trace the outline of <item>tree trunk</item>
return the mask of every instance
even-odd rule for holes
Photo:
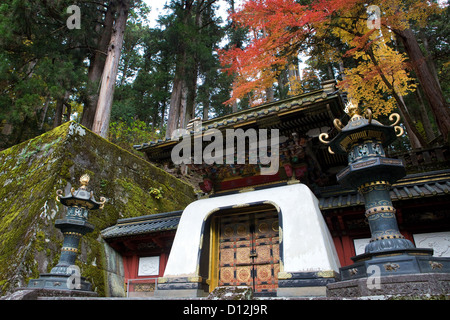
[[[165,122],[165,118],[167,106],[166,99],[162,99],[161,102],[161,130],[163,126],[163,125]],[[164,87],[165,92],[168,92],[169,90],[169,83],[167,82],[165,82]]]
[[[265,89],[266,97],[266,102],[269,102],[274,101],[274,92],[273,87],[268,87]]]
[[[182,128],[186,128],[189,121],[195,117],[195,102],[197,95],[197,83],[199,71],[199,60],[197,52],[193,52],[193,62],[189,69],[189,75],[186,81],[187,92],[186,95],[186,101],[184,117],[184,121],[180,121],[180,125]],[[202,12],[204,8],[203,3],[200,3],[197,8],[195,18],[195,26],[200,33],[203,25]],[[196,38],[192,40],[198,45],[198,39]]]
[[[339,63],[339,73],[344,81],[345,77],[345,70],[343,60],[339,60],[338,65]]]
[[[402,97],[398,94],[393,86],[388,80],[379,66],[371,47],[367,52],[371,60],[378,72],[383,81],[390,90],[396,101],[402,118],[407,131],[410,142],[412,148],[419,148],[427,146],[427,143],[418,131],[409,115],[407,108]]]
[[[236,100],[235,100],[232,105],[232,112],[234,113],[238,111],[238,105]]]
[[[196,64],[193,68],[191,76],[191,79],[189,79],[189,83],[190,82],[187,86],[186,107],[186,111],[184,119],[184,122],[180,124],[185,129],[190,120],[194,118],[195,116],[195,102],[197,95],[197,91],[198,69],[198,65],[196,62]]]
[[[180,115],[180,109],[182,97],[183,81],[177,73],[176,74],[173,86],[171,95],[169,108],[168,121],[166,131],[166,137],[170,138],[174,130],[178,128],[179,119]],[[181,66],[177,65],[177,69],[181,68]],[[183,69],[184,71],[184,66]]]
[[[413,120],[412,120],[402,97],[395,92],[392,92],[397,102],[400,115],[402,117],[410,143],[411,147],[414,149],[419,149],[427,145],[427,144],[423,137],[421,136],[416,127]]]
[[[101,86],[96,111],[92,131],[98,134],[104,138],[107,138],[111,111],[118,68],[125,30],[129,7],[130,5],[129,0],[124,0],[119,3],[118,15],[116,19],[111,38],[110,44],[108,48],[108,55],[106,59],[101,81]]]
[[[182,111],[183,92],[185,85],[185,78],[187,55],[186,43],[187,39],[180,39],[177,52],[176,68],[170,100],[168,119],[166,130],[166,138],[170,138],[172,134],[180,125],[180,118],[183,118],[182,114],[186,110]],[[183,13],[184,15],[181,22],[183,26],[186,26],[192,10],[193,1],[185,1],[183,8]]]
[[[439,80],[438,75],[435,64],[429,51],[428,39],[427,38],[425,33],[423,29],[422,28],[419,32],[420,38],[422,41],[425,52],[426,59],[431,73],[432,73],[436,80],[437,84],[438,84],[440,89],[442,90]]]
[[[427,109],[420,90],[420,86],[419,88],[418,86],[415,92],[415,95],[419,104],[419,109],[420,117],[422,121],[425,132],[427,136],[428,141],[432,141],[435,139],[435,135],[433,130],[429,116],[432,116],[432,114],[429,115],[427,112]]]
[[[183,79],[182,81],[181,98],[179,109],[179,120],[177,128],[185,128],[186,119],[187,105],[187,98],[188,90],[187,85],[185,80]]]
[[[334,79],[335,79],[333,70],[332,63],[330,62],[328,63],[327,64],[327,70],[329,78],[329,80]]]
[[[444,98],[443,94],[437,81],[430,70],[425,57],[424,57],[418,44],[416,38],[411,29],[407,29],[403,30],[393,30],[400,38],[411,61],[412,66],[415,72],[423,90],[426,98],[432,111],[435,116],[439,130],[442,134],[444,141],[448,142],[450,130],[450,110]]]
[[[210,101],[209,98],[206,98],[203,102],[203,121],[204,121],[208,120],[209,116]]]
[[[67,90],[63,96],[57,99],[56,106],[56,110],[54,119],[53,128],[55,128],[61,125],[62,123],[62,118],[64,113],[64,109],[65,103],[69,96],[69,92]]]
[[[43,130],[42,129],[46,119],[48,108],[50,101],[50,96],[48,95],[47,94],[46,99],[44,106],[43,113],[41,119],[41,121],[39,125],[39,130]]]
[[[114,18],[116,10],[116,1],[111,0],[105,15],[103,31],[99,37],[96,50],[92,57],[91,56],[88,72],[88,76],[87,93],[85,98],[83,111],[80,123],[89,129],[92,129],[98,100],[98,93],[100,84],[100,80],[102,76],[107,54],[108,45],[111,39],[111,36],[114,24]],[[100,25],[97,29],[101,29]]]

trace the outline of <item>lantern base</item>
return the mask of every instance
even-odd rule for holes
[[[404,295],[408,296],[429,294],[434,295],[448,294],[450,287],[450,258],[436,257],[432,257],[433,249],[414,248],[413,249],[393,250],[385,250],[384,252],[366,253],[353,257],[354,264],[340,268],[340,273],[341,281],[327,285],[327,297],[355,297],[379,295]]]
[[[373,256],[374,255],[384,254],[388,249],[389,251],[396,250],[413,250],[410,252],[416,252],[415,246],[410,240],[402,238],[391,238],[389,239],[383,239],[370,242],[365,248],[365,255]],[[355,257],[351,259],[354,261],[360,260],[363,258],[357,258]],[[424,254],[429,254],[427,253],[424,252]],[[421,251],[419,250],[419,252],[423,252]],[[432,250],[431,253],[432,256]]]
[[[0,297],[0,300],[33,300],[62,299],[66,299],[69,297],[84,297],[91,298],[98,297],[98,293],[90,291],[74,290],[63,290],[51,288],[38,288],[20,287],[22,288],[17,288],[14,292],[3,297]]]
[[[410,274],[383,276],[379,277],[376,283],[372,277],[367,277],[331,283],[327,285],[327,297],[332,298],[343,298],[341,297],[354,298],[372,296],[382,296],[417,297],[424,296],[429,299],[430,295],[442,297],[444,295],[448,295],[450,291],[450,273],[423,273],[421,274]]]
[[[354,264],[340,268],[340,272],[341,280],[348,280],[372,276],[386,276],[404,274],[437,273],[450,273],[450,258],[432,257],[433,249],[413,248],[414,249],[392,250],[386,250],[382,252],[370,253],[366,253],[353,257]]]
[[[49,289],[62,290],[73,291],[88,292],[92,293],[92,285],[86,281],[84,277],[80,277],[76,280],[73,274],[58,274],[51,273],[47,274],[40,274],[40,278],[30,280],[28,286],[29,289]]]

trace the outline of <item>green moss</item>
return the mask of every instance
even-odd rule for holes
[[[37,277],[46,263],[47,272],[57,263],[63,238],[59,230],[54,227],[54,221],[63,215],[64,207],[55,200],[57,189],[68,190],[71,186],[79,188],[79,177],[86,172],[92,177],[89,186],[94,192],[97,201],[101,195],[108,199],[104,209],[90,212],[90,222],[95,225],[95,231],[83,237],[86,255],[79,258],[80,267],[84,276],[93,284],[100,296],[105,292],[104,258],[102,260],[102,249],[98,241],[101,230],[116,223],[117,219],[177,210],[182,209],[195,199],[193,188],[142,159],[112,144],[72,121],[42,135],[0,152],[0,280],[0,295],[10,291],[15,287],[27,285],[28,280]],[[153,198],[148,191],[152,188],[161,189],[164,196],[160,199]],[[46,257],[46,261],[36,261],[37,254]]]
[[[37,251],[41,251],[45,250],[45,233],[42,231],[38,231],[35,236],[36,248]],[[49,252],[46,249],[47,253]]]

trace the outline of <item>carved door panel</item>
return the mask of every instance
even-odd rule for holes
[[[271,292],[275,293],[278,286],[278,281],[277,277],[279,270],[279,239],[278,216],[273,214],[269,216],[255,216],[255,225],[253,237],[254,237],[254,250],[255,254],[253,263],[254,265],[254,292]]]
[[[219,286],[253,286],[253,282],[251,266],[251,259],[250,255],[252,246],[251,244],[252,240],[250,217],[249,215],[230,215],[232,216],[221,217],[220,222],[219,253]]]
[[[220,218],[219,253],[219,273],[218,286],[251,286],[255,293],[275,293],[277,286],[277,275],[279,271],[279,247],[278,224],[278,216],[276,212],[262,212],[258,213],[225,216]]]

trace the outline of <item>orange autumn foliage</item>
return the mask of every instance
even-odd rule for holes
[[[329,45],[325,54],[332,59],[339,59],[345,54],[352,56],[359,63],[356,68],[345,70],[345,81],[340,83],[341,87],[348,91],[352,98],[369,103],[376,113],[389,113],[395,106],[395,101],[390,96],[392,89],[401,96],[413,90],[405,56],[392,49],[392,41],[396,40],[392,30],[409,28],[409,21],[413,20],[419,25],[424,23],[429,15],[439,10],[437,5],[429,2],[392,0],[374,1],[370,4],[380,6],[380,29],[369,29],[367,23],[367,3],[362,0],[316,0],[305,6],[293,0],[256,0],[245,2],[240,10],[231,17],[237,24],[248,29],[250,37],[249,43],[244,49],[234,48],[228,51],[220,51],[220,58],[225,70],[234,74],[233,95],[226,103],[230,104],[246,95],[263,99],[265,90],[275,82],[280,71],[286,68],[290,57],[298,55],[301,44],[314,45],[310,40],[314,37],[325,37],[331,30],[332,34],[352,48],[347,52],[341,52]]]

